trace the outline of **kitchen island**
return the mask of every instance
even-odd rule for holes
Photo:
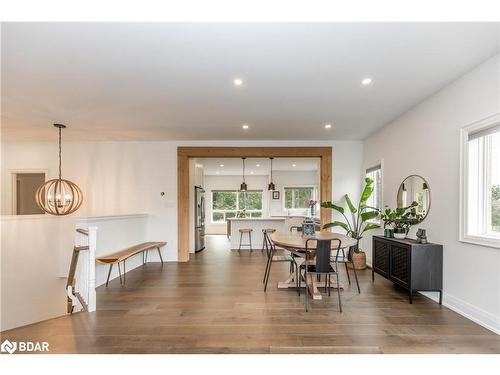
[[[228,219],[227,228],[227,234],[231,241],[231,249],[238,249],[239,245],[240,237],[239,229],[244,228],[249,228],[253,229],[252,235],[252,246],[253,250],[258,250],[262,249],[263,241],[263,236],[262,229],[268,228],[272,228],[278,231],[288,231],[288,228],[285,228],[286,217],[270,217],[268,218],[232,218]],[[243,235],[243,243],[248,243],[248,238],[247,233]],[[249,247],[245,247],[241,249],[249,250]]]

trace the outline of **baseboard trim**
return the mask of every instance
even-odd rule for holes
[[[443,291],[443,305],[448,308],[472,321],[497,334],[500,335],[500,318],[492,314],[454,296]],[[437,302],[438,302],[438,298],[435,293],[429,292],[421,292],[419,293]]]

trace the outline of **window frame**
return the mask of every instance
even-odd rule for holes
[[[298,207],[288,208],[286,207],[285,190],[288,189],[296,189],[305,188],[309,189],[310,187],[313,191],[313,198],[319,202],[318,196],[319,194],[318,189],[316,185],[287,185],[282,187],[282,208],[285,213],[288,210],[303,210],[311,208],[309,207],[304,207],[296,208]],[[292,204],[293,202],[293,196],[292,198]]]
[[[380,187],[379,191],[380,197],[380,213],[382,213],[384,208],[384,200],[383,189],[384,183],[383,185],[384,177],[384,163],[383,159],[382,159],[375,162],[369,164],[365,169],[365,178],[366,178],[370,170],[376,171],[374,170],[380,169]],[[370,223],[379,224],[382,224],[382,221],[380,215],[378,217],[367,221]],[[373,182],[376,183],[376,181]]]
[[[229,212],[235,212],[235,219],[239,208],[239,193],[243,193],[238,190],[228,190],[218,189],[216,190],[211,190],[210,198],[211,210],[210,220],[211,224],[223,224],[227,222],[226,214]],[[222,210],[213,208],[213,193],[221,192],[236,193],[236,210]],[[262,208],[259,210],[246,210],[246,214],[247,213],[251,215],[254,213],[260,213],[260,218],[262,218],[264,210],[264,194],[263,190],[256,189],[258,190],[247,190],[246,193],[261,193],[261,200]],[[214,213],[223,213],[223,221],[214,221],[213,218]],[[250,216],[251,219],[254,216]]]
[[[459,192],[460,196],[459,201],[459,241],[462,242],[496,248],[500,248],[500,236],[488,234],[467,234],[468,203],[469,189],[468,190],[469,182],[468,178],[469,174],[469,146],[469,135],[498,125],[500,124],[500,112],[496,114],[462,127],[460,131],[460,175]],[[480,209],[482,210],[484,215],[484,209]]]

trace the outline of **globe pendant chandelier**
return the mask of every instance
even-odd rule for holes
[[[83,194],[79,187],[74,183],[68,180],[62,179],[61,166],[61,137],[62,129],[66,128],[66,126],[61,124],[53,124],[58,129],[59,135],[59,178],[47,181],[37,189],[35,198],[37,205],[45,212],[52,215],[67,215],[76,211],[81,205],[83,201]]]

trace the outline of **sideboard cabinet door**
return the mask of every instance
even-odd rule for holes
[[[385,241],[376,239],[373,243],[373,267],[378,273],[387,278],[389,277],[390,265],[390,254],[389,243]]]
[[[411,266],[411,247],[401,244],[395,243],[390,244],[390,279],[396,283],[406,288],[410,288]]]

